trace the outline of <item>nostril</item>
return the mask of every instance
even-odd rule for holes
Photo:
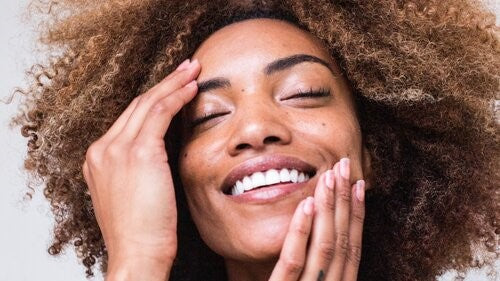
[[[264,139],[264,144],[268,144],[277,142],[281,141],[279,140],[281,139],[275,136],[269,136]]]
[[[247,149],[254,147],[255,148],[259,148],[263,145],[267,145],[282,141],[281,140],[281,138],[274,136],[267,136],[263,141],[262,143],[259,143],[256,139],[254,144],[254,142],[243,142],[236,145],[235,150],[239,151]]]
[[[246,143],[240,143],[242,144],[238,144],[236,147],[237,150],[242,150],[250,147],[250,145]]]

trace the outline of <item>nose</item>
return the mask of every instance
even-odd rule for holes
[[[289,127],[287,126],[285,118],[279,116],[268,109],[264,111],[260,110],[246,111],[241,113],[242,118],[234,124],[235,128],[231,136],[230,135],[229,145],[227,146],[229,155],[235,156],[248,150],[263,151],[268,147],[272,145],[285,145],[291,142],[292,135]]]

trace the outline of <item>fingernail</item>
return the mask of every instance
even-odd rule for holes
[[[341,176],[345,179],[349,179],[349,162],[350,162],[348,158],[342,158],[340,161],[340,172]]]
[[[189,68],[191,68],[195,66],[198,62],[198,59],[193,59],[195,60],[191,61],[190,65],[189,63]]]
[[[365,189],[365,181],[363,180],[358,180],[356,183],[356,196],[360,202],[362,202],[364,201]]]
[[[333,190],[334,184],[334,177],[333,170],[328,170],[326,173],[325,179],[325,183],[327,187],[331,190]]]
[[[308,197],[305,201],[303,208],[304,213],[307,215],[312,215],[314,208],[314,201],[312,197]]]
[[[176,70],[183,70],[187,69],[188,65],[189,67],[190,61],[191,60],[187,59],[181,63],[177,68]]]

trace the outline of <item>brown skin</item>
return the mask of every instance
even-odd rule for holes
[[[177,250],[176,222],[177,214],[173,184],[167,154],[164,147],[163,136],[169,125],[172,114],[176,112],[196,94],[196,84],[193,80],[200,70],[200,63],[194,62],[190,64],[185,63],[155,87],[132,102],[108,131],[89,147],[83,167],[83,172],[88,185],[97,220],[109,253],[109,273],[105,280],[136,280],[137,276],[151,280],[164,280],[168,275]]]
[[[323,280],[356,280],[361,245],[364,210],[364,181],[356,189],[351,178],[361,178],[369,165],[361,145],[361,136],[352,96],[344,81],[327,67],[318,63],[304,62],[269,76],[262,71],[270,61],[297,54],[308,54],[329,62],[332,69],[338,69],[312,36],[289,24],[275,20],[259,19],[234,24],[215,33],[199,48],[190,64],[185,63],[145,94],[134,100],[103,137],[89,147],[83,169],[90,191],[94,208],[110,257],[108,280],[133,280],[137,275],[159,281],[168,276],[177,250],[175,197],[167,153],[164,148],[163,137],[173,116],[196,94],[195,76],[201,81],[216,77],[228,78],[233,86],[224,90],[224,99],[221,92],[215,91],[198,96],[192,103],[190,120],[206,113],[201,110],[210,107],[226,110],[230,107],[234,113],[217,119],[225,124],[217,125],[215,119],[201,124],[192,131],[181,152],[180,171],[193,217],[203,238],[210,247],[226,259],[229,280],[308,280],[322,276]],[[259,205],[233,202],[220,188],[227,173],[240,162],[264,154],[279,154],[297,157],[317,168],[316,176],[309,180],[306,187],[270,203]],[[313,87],[328,88],[332,96],[283,99]],[[276,142],[264,142],[268,137],[274,137]],[[236,148],[242,144],[248,144],[244,150]],[[266,34],[255,41],[256,34]],[[204,67],[200,74],[200,62]]]
[[[469,269],[493,264],[497,255],[499,166],[498,125],[491,102],[499,97],[500,39],[494,17],[479,0],[368,1],[364,0],[329,1],[321,0],[190,1],[32,0],[35,27],[40,33],[44,50],[57,50],[49,63],[43,55],[28,72],[28,88],[20,90],[21,106],[15,119],[28,143],[25,167],[30,176],[28,196],[43,194],[52,207],[54,218],[53,240],[47,252],[57,256],[65,249],[74,248],[89,277],[96,271],[108,271],[109,252],[105,244],[107,237],[98,226],[88,186],[82,173],[82,165],[89,146],[104,135],[136,97],[159,83],[186,58],[191,58],[200,44],[216,31],[231,23],[255,17],[282,18],[320,39],[348,82],[355,100],[364,143],[370,153],[373,176],[366,198],[367,211],[363,227],[363,248],[358,280],[433,280],[445,270],[452,268],[462,273]],[[178,250],[171,274],[171,280],[226,280],[226,271],[223,258],[210,250],[201,239],[191,218],[179,173],[178,163],[183,123],[174,119],[165,138],[175,190],[178,219]],[[471,242],[494,257],[483,255],[484,262],[475,262]]]
[[[197,81],[204,81],[214,78],[226,78],[232,83],[230,87],[208,91],[196,97],[189,109],[188,120],[209,114],[228,111],[232,113],[206,121],[198,126],[189,135],[181,152],[180,171],[192,216],[203,239],[214,251],[226,258],[229,272],[241,278],[241,273],[259,276],[266,274],[244,271],[248,267],[263,272],[270,272],[272,268],[248,265],[273,260],[279,255],[293,212],[300,201],[308,196],[313,196],[317,181],[320,175],[343,157],[351,158],[351,183],[363,178],[368,166],[362,147],[362,139],[351,93],[344,78],[338,74],[338,68],[321,44],[309,34],[285,22],[265,19],[240,22],[226,27],[216,32],[202,44],[193,57],[199,60],[203,67]],[[306,188],[272,204],[258,205],[236,203],[221,192],[221,184],[231,169],[243,161],[266,154],[278,154],[296,157],[315,166],[318,170],[315,177],[310,180]],[[306,62],[270,75],[264,73],[265,66],[275,60],[297,54],[309,54],[320,58],[329,63],[335,74],[322,64]],[[310,97],[281,100],[311,88],[328,88],[332,94],[328,97]],[[274,142],[263,141],[270,137],[276,137]],[[242,149],[237,147],[244,144],[248,145]]]

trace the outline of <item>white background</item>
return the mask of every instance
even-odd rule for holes
[[[46,252],[51,239],[52,220],[48,205],[39,188],[32,201],[23,201],[23,197],[26,190],[25,184],[26,180],[22,168],[26,147],[26,140],[20,136],[18,129],[12,130],[8,126],[10,117],[16,111],[16,103],[8,105],[0,103],[0,254],[0,281],[43,280],[61,281],[74,280],[86,280],[83,267],[77,259],[71,247],[66,249],[65,254],[59,257],[52,257]],[[38,62],[33,53],[35,34],[29,24],[24,23],[26,0],[0,0],[0,98],[4,99],[12,93],[14,87],[25,86],[24,71],[30,67],[32,63]],[[483,272],[470,272],[465,280],[486,280]],[[490,4],[499,16],[500,13],[500,0],[491,0]],[[438,279],[441,281],[454,280],[454,272],[449,272]],[[95,281],[102,280],[102,275],[96,274]],[[500,267],[497,261],[497,272]]]

